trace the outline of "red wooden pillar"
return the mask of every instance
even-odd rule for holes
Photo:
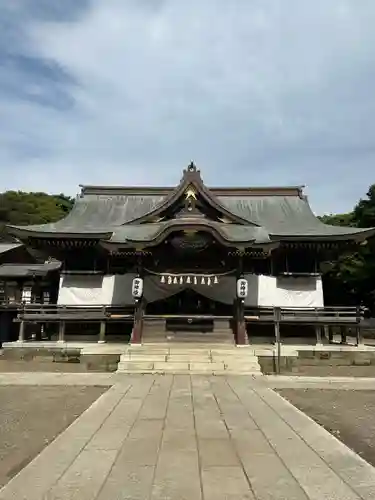
[[[237,345],[248,345],[248,338],[246,330],[246,325],[244,315],[244,300],[238,297],[237,296],[237,281],[236,282],[236,301],[237,305],[236,310],[237,308],[236,321],[236,329],[237,333],[236,340]],[[243,256],[240,251],[238,259],[238,263],[236,279],[237,280],[242,277],[244,269]]]
[[[140,299],[135,299],[136,303],[133,328],[131,338],[131,344],[141,344],[142,342],[143,325],[144,305],[144,300],[143,295]],[[143,270],[142,253],[140,249],[140,253],[137,252],[136,270],[138,277],[143,277]]]

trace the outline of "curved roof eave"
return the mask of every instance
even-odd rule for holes
[[[16,236],[22,240],[22,239],[30,237],[37,238],[42,238],[46,239],[50,238],[67,239],[109,239],[112,235],[112,231],[101,232],[95,231],[90,231],[70,232],[72,231],[63,232],[43,231],[36,229],[28,229],[29,226],[21,227],[23,226],[6,226],[9,231],[12,235]]]
[[[329,226],[334,229],[343,229],[344,231],[333,231],[325,234],[318,231],[311,233],[309,232],[297,234],[289,234],[285,233],[283,234],[271,233],[270,236],[272,240],[274,239],[284,241],[300,241],[304,240],[315,241],[351,241],[362,242],[375,236],[375,228],[352,228],[354,231],[345,231],[347,228],[336,226]]]
[[[228,230],[240,229],[246,231],[245,226],[240,226],[236,228],[232,226],[227,226],[206,220],[192,221],[188,224],[181,220],[172,220],[156,226],[151,225],[138,225],[141,233],[138,238],[130,237],[125,234],[119,237],[114,230],[112,238],[106,242],[109,245],[145,246],[156,246],[166,238],[170,234],[176,231],[184,231],[188,230],[205,231],[209,232],[219,241],[225,246],[240,247],[245,247],[255,243],[264,244],[270,243],[269,239],[266,241],[257,241],[257,235],[253,233],[251,237],[245,238],[232,237],[228,234]],[[129,225],[129,230],[135,226]],[[250,232],[253,227],[248,227]],[[222,229],[225,226],[225,231]]]

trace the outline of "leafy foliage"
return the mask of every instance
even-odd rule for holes
[[[353,212],[349,212],[351,213],[341,214],[336,214],[338,215],[333,214],[321,216],[319,218],[322,222],[329,225],[340,226],[350,226],[355,227],[356,225]]]
[[[342,305],[349,304],[356,305],[361,303],[365,305],[374,313],[375,311],[375,240],[371,239],[366,244],[351,252],[340,256],[338,260],[330,262],[324,275],[325,293],[326,302],[333,305]],[[367,194],[367,198],[360,200],[354,208],[352,212],[347,214],[331,215],[321,217],[322,221],[328,224],[337,225],[349,225],[362,228],[371,227],[375,227],[375,185],[372,185]]]
[[[51,195],[44,193],[30,193],[19,191],[8,191],[4,193],[0,193],[0,239],[12,239],[5,233],[5,227],[7,224],[14,225],[25,225],[42,224],[50,222],[54,222],[66,216],[72,208],[74,200],[70,197],[63,194]]]
[[[375,184],[370,187],[367,193],[367,199],[361,199],[358,203],[354,209],[353,213],[353,217],[356,222],[358,227],[375,227]]]

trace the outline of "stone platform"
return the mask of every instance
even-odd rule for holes
[[[227,346],[215,344],[200,344],[194,345],[190,344],[165,345],[159,344],[146,344],[142,346],[130,346],[126,353],[122,354],[118,366],[117,373],[139,373],[210,374],[218,375],[227,374],[238,374],[261,375],[260,365],[253,349],[247,346],[243,347]]]
[[[2,360],[9,362],[15,361],[19,364],[22,361],[52,364],[57,367],[67,363],[78,366],[77,371],[104,372],[143,373],[187,373],[226,374],[235,373],[260,374],[272,374],[276,372],[277,350],[273,344],[240,346],[216,343],[187,343],[150,343],[142,345],[132,345],[121,343],[73,342],[53,342],[21,342],[5,343],[0,354],[0,369]],[[330,375],[341,375],[349,366],[351,375],[355,376],[356,369],[360,377],[364,366],[371,377],[375,375],[375,347],[366,345],[355,346],[334,344],[326,345],[303,345],[281,345],[280,364],[281,373],[304,374],[302,375],[316,374],[316,369],[332,367]]]

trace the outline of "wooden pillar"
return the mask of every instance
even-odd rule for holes
[[[356,316],[356,345],[358,346],[363,345],[364,341],[361,325],[362,316],[362,312],[360,307],[357,307]]]
[[[103,319],[100,323],[100,327],[99,338],[98,343],[104,343],[106,342],[105,338],[106,328],[106,321]],[[106,309],[104,305],[103,308],[103,316],[105,316]]]
[[[237,333],[236,343],[239,345],[247,345],[249,342],[246,329],[246,324],[244,316],[244,301],[241,299],[237,299],[238,306],[237,307],[237,323],[236,327]]]
[[[142,344],[143,321],[144,307],[145,305],[143,297],[136,300],[133,329],[132,331],[131,338],[130,342],[136,344]],[[136,269],[138,276],[143,277],[143,265],[142,258],[141,254],[137,254],[137,262]]]
[[[330,324],[328,327],[328,339],[330,344],[333,343],[334,339],[333,327]]]
[[[232,322],[233,332],[235,343],[237,343],[238,327],[237,319],[238,317],[238,308],[237,299],[234,299],[233,304],[233,320]]]
[[[341,343],[342,344],[346,344],[347,342],[346,327],[344,326],[340,326]]]
[[[134,323],[131,338],[131,343],[134,344],[141,344],[142,342],[143,321],[143,317],[144,303],[143,299],[139,299],[136,304],[134,318]]]
[[[104,343],[106,342],[105,337],[106,327],[106,323],[105,321],[101,321],[100,323],[100,327],[99,338],[98,343]]]
[[[315,324],[316,340],[316,345],[319,346],[323,345],[322,340],[322,326],[318,324],[316,326]]]
[[[19,331],[19,335],[18,342],[24,342],[25,338],[25,323],[22,319],[20,322]]]
[[[21,307],[20,314],[19,312],[18,317],[21,321],[20,320],[19,331],[19,335],[18,342],[24,342],[25,338],[25,323],[23,319],[25,311],[25,304],[23,303]]]
[[[246,329],[246,324],[244,316],[244,300],[236,297],[236,301],[237,305],[236,310],[237,311],[236,318],[236,341],[237,345],[248,345],[249,341]],[[241,252],[238,257],[238,266],[237,271],[236,280],[243,276],[243,256]],[[236,282],[236,296],[237,294],[237,280]]]
[[[65,342],[65,321],[60,321],[59,324],[59,331],[58,342]]]
[[[275,333],[276,355],[276,373],[280,375],[281,367],[280,369],[281,362],[280,364],[281,352],[281,340],[280,329],[281,311],[280,307],[275,307],[274,310],[274,327]]]

